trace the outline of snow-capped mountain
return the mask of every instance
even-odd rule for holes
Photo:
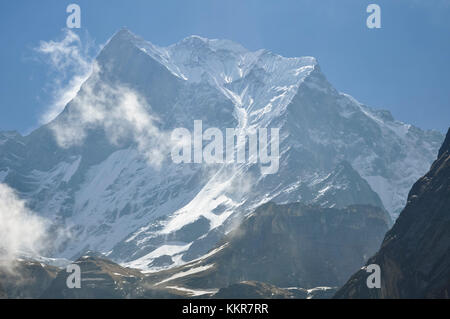
[[[54,221],[55,229],[65,229],[65,237],[56,239],[53,257],[75,258],[87,250],[99,251],[116,261],[148,271],[181,264],[205,254],[244,216],[260,205],[272,201],[279,203],[300,201],[328,207],[341,207],[352,204],[369,204],[385,208],[394,220],[405,203],[408,191],[414,182],[428,170],[443,139],[442,134],[432,131],[424,131],[393,119],[389,112],[372,109],[358,102],[350,96],[336,91],[326,79],[313,57],[286,58],[265,50],[252,52],[228,40],[213,40],[192,36],[168,47],[158,47],[123,29],[112,37],[97,57],[93,72],[76,96],[56,119],[25,137],[13,132],[0,132],[0,181],[16,189],[34,211]],[[170,160],[170,133],[174,128],[183,127],[192,131],[194,120],[203,120],[203,127],[236,128],[239,135],[258,128],[280,128],[280,156],[278,173],[262,176],[258,164],[247,163],[222,165],[176,164]]]

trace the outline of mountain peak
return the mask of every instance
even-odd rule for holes
[[[249,52],[247,49],[240,44],[230,40],[224,39],[211,39],[207,38],[197,35],[190,35],[177,43],[171,46],[172,48],[189,47],[187,48],[207,47],[212,50],[215,51],[223,50],[227,51],[231,51],[239,54],[243,54]]]
[[[417,132],[411,133],[406,126],[382,121],[374,112],[351,99],[338,94],[320,71],[315,59],[310,57],[296,58],[283,57],[266,50],[250,51],[231,41],[191,36],[171,46],[158,47],[123,28],[115,34],[97,57],[99,72],[86,84],[92,87],[92,95],[81,89],[66,112],[58,119],[59,127],[45,126],[29,137],[5,144],[0,133],[0,181],[11,184],[23,197],[33,199],[31,208],[37,213],[73,224],[74,239],[54,257],[72,257],[88,249],[104,253],[111,252],[108,257],[146,270],[180,264],[207,252],[238,218],[245,215],[259,204],[271,200],[281,203],[301,200],[329,207],[343,207],[353,204],[369,204],[388,209],[393,215],[406,201],[407,192],[415,179],[423,174],[436,154],[442,140]],[[153,143],[176,127],[190,128],[196,119],[223,132],[228,128],[236,128],[239,134],[262,128],[280,128],[280,166],[277,174],[259,177],[257,165],[248,161],[237,166],[220,168],[217,174],[209,175],[210,165],[175,165],[168,157],[159,171],[143,160],[154,147]],[[128,105],[117,105],[116,87],[127,87],[146,100],[144,107],[152,118],[157,118],[157,138],[152,137],[153,128],[141,126]],[[83,136],[80,147],[66,148],[55,145],[54,136],[65,138],[69,134]],[[86,103],[105,111],[105,116],[93,122],[82,106]],[[103,92],[96,90],[110,85],[114,94],[110,99],[109,88]],[[347,160],[335,168],[336,159]],[[122,119],[118,114],[130,116]]]
[[[180,42],[208,42],[209,40],[208,38],[202,37],[198,35],[191,35],[186,37]]]
[[[118,40],[130,40],[136,38],[136,35],[131,32],[128,28],[124,27],[121,28],[121,29],[114,34],[111,38],[111,40],[115,39]]]

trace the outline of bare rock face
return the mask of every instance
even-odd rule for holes
[[[439,153],[438,158],[431,167],[429,172],[415,183],[409,194],[407,205],[400,215],[392,229],[387,233],[381,248],[377,254],[369,260],[367,264],[378,264],[381,269],[381,289],[368,289],[366,284],[367,272],[360,270],[336,293],[335,298],[449,298],[450,294],[450,129]]]
[[[0,267],[0,298],[18,299],[31,298],[38,298],[51,283],[56,276],[59,269],[36,261],[26,260],[16,260],[13,264],[6,267]]]
[[[2,286],[1,285],[0,283],[0,299],[4,299],[8,297],[7,296],[6,292]]]
[[[80,267],[81,273],[81,288],[68,288],[66,282],[69,275],[65,267],[54,267],[41,262],[17,259],[10,267],[0,267],[0,299],[112,299],[135,298],[178,298],[193,297],[188,291],[179,291],[172,289],[154,289],[145,285],[143,280],[144,276],[139,270],[123,267],[107,259],[99,253],[88,252],[88,255],[82,256],[74,263]]]
[[[320,287],[340,286],[348,279],[354,269],[362,266],[369,257],[377,250],[388,227],[389,218],[384,210],[370,206],[353,206],[343,209],[324,208],[297,203],[282,205],[269,203],[259,207],[253,214],[249,216],[214,249],[207,256],[193,261],[183,266],[148,275],[145,280],[156,287],[175,286],[191,289],[216,289],[245,281],[257,281],[280,287],[299,287],[309,289]]]
[[[282,289],[272,285],[260,282],[254,281],[242,281],[244,282],[237,283],[221,289],[212,297],[219,299],[230,299],[232,298],[243,299],[306,299],[307,295],[307,290],[303,289]]]
[[[319,287],[311,289],[297,288],[281,288],[265,283],[254,281],[244,281],[242,282],[236,283],[224,288],[222,288],[211,298],[224,299],[302,299],[326,299],[331,298],[336,291],[337,287]]]
[[[81,288],[75,288],[69,289],[66,284],[66,280],[69,275],[64,269],[60,270],[57,276],[43,293],[41,298],[68,298],[72,299],[80,298],[84,299],[89,298],[101,299],[106,298],[128,298],[135,294],[138,289],[138,285],[144,276],[140,272],[134,269],[126,268],[120,266],[109,260],[96,256],[90,256],[86,255],[79,258],[75,263],[80,267],[81,273]]]

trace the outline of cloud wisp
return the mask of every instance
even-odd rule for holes
[[[50,223],[45,219],[36,215],[26,207],[25,202],[18,197],[14,190],[5,184],[0,184],[0,266],[11,266],[15,259],[22,254],[35,255],[43,251],[46,246],[47,232]]]
[[[59,145],[64,148],[81,145],[85,142],[89,129],[96,128],[103,128],[110,142],[117,145],[121,140],[132,139],[135,143],[139,152],[143,154],[152,166],[159,167],[166,156],[170,151],[170,136],[158,129],[156,124],[158,119],[149,114],[150,108],[146,101],[138,92],[119,83],[110,83],[100,78],[101,69],[89,53],[94,45],[84,44],[78,35],[70,30],[65,30],[65,37],[60,41],[41,41],[40,45],[36,50],[40,55],[44,56],[51,69],[55,74],[55,79],[52,84],[53,102],[40,119],[43,124],[49,123]],[[64,109],[70,103],[70,110],[57,121],[53,121]]]
[[[46,124],[54,119],[75,96],[92,71],[93,61],[93,57],[89,54],[94,46],[89,42],[84,45],[79,36],[71,30],[65,30],[64,38],[60,41],[41,41],[39,46],[36,50],[43,59],[49,66],[53,74],[53,79],[51,85],[52,102],[40,119],[41,124]]]
[[[52,123],[50,127],[54,131],[56,139],[59,145],[64,148],[81,145],[85,140],[90,129],[102,128],[111,143],[117,146],[122,141],[131,139],[136,145],[139,152],[145,156],[149,164],[158,168],[171,150],[169,133],[162,131],[157,127],[158,119],[149,113],[150,107],[146,101],[138,92],[124,85],[108,83],[99,79],[100,67],[95,63],[91,75],[78,94],[71,102],[68,112],[60,119]]]

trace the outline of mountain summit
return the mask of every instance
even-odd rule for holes
[[[406,203],[407,194],[414,181],[426,172],[437,153],[443,137],[440,133],[421,130],[393,119],[389,112],[373,109],[334,89],[313,57],[286,58],[266,50],[251,51],[229,40],[214,40],[193,36],[167,47],[161,47],[144,40],[124,29],[114,35],[98,55],[93,72],[75,97],[55,120],[26,136],[0,132],[0,181],[16,189],[34,211],[54,221],[55,226],[70,231],[69,239],[56,241],[51,255],[73,259],[90,250],[102,252],[115,261],[147,271],[179,265],[205,254],[245,216],[261,205],[270,201],[280,204],[294,202],[339,208],[355,204],[377,205],[394,219]],[[240,135],[259,128],[280,128],[280,156],[278,173],[270,175],[260,175],[259,164],[245,163],[225,165],[175,164],[170,159],[170,133],[177,127],[192,129],[195,120],[202,120],[205,128],[235,128]]]

